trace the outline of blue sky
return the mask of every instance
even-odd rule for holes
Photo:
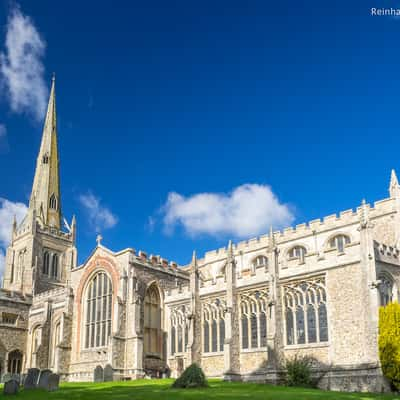
[[[104,236],[103,244],[114,250],[132,246],[183,264],[189,262],[193,248],[199,253],[225,245],[229,239],[238,240],[267,232],[271,223],[276,227],[306,221],[356,206],[364,199],[372,201],[386,197],[391,168],[399,168],[398,144],[400,105],[399,44],[400,18],[371,16],[371,7],[400,7],[400,3],[378,0],[321,2],[317,1],[200,1],[116,1],[110,2],[73,1],[61,2],[0,2],[0,51],[2,58],[0,96],[0,245],[6,245],[10,211],[24,209],[17,202],[27,203],[42,129],[42,103],[49,88],[52,72],[56,72],[59,145],[61,168],[63,214],[69,221],[74,213],[77,217],[79,260],[84,260],[93,248],[97,231]],[[19,24],[10,29],[14,17]]]

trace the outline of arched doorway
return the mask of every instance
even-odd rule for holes
[[[18,350],[13,350],[15,351],[10,352],[8,356],[8,373],[15,374],[19,374],[21,373],[22,365],[22,356],[23,358],[22,352]]]
[[[160,377],[162,372],[165,367],[165,363],[163,359],[163,343],[162,318],[161,297],[160,292],[156,284],[151,284],[147,290],[144,301],[144,341],[143,345],[144,361],[144,368],[146,373],[154,377]]]

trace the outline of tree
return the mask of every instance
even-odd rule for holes
[[[379,311],[379,339],[378,343],[379,349],[379,354],[382,370],[384,374],[390,381],[393,386],[398,390],[400,390],[400,305],[397,303],[390,303],[384,307],[381,307]]]
[[[174,388],[188,388],[207,387],[208,385],[205,375],[201,368],[197,364],[193,363],[187,368],[185,370],[180,377],[176,379],[172,386]]]

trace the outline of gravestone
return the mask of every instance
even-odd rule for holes
[[[48,378],[48,385],[47,390],[50,391],[55,391],[59,389],[59,385],[60,377],[58,374],[52,373],[51,373]]]
[[[11,379],[12,380],[8,380],[5,384],[3,390],[4,395],[13,395],[17,394],[19,389],[19,384],[17,380]]]
[[[38,388],[42,388],[47,390],[48,384],[48,379],[51,373],[52,373],[51,370],[45,369],[46,370],[41,370],[40,373],[38,384]]]
[[[21,381],[21,377],[20,374],[11,374],[11,379],[17,381],[18,383],[19,385]]]
[[[40,372],[41,371],[37,368],[31,368],[27,370],[27,375],[24,382],[24,389],[27,390],[31,389],[35,389],[37,385]]]
[[[8,373],[5,373],[2,378],[2,381],[5,383],[10,380],[11,380],[12,374]]]
[[[101,366],[97,366],[94,371],[94,382],[103,382],[104,380],[104,371],[102,367]]]
[[[113,372],[113,367],[109,364],[107,364],[104,369],[104,381],[106,382],[115,380],[113,378],[114,370]]]

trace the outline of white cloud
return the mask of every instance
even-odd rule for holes
[[[11,233],[13,220],[15,215],[18,223],[20,223],[25,216],[27,212],[27,207],[24,203],[16,202],[12,202],[4,198],[0,198],[0,275],[4,274],[3,273],[5,258],[5,249],[8,245],[10,241],[11,237]]]
[[[269,186],[256,184],[245,184],[237,187],[229,193],[200,193],[187,197],[174,192],[169,193],[167,201],[162,210],[164,214],[163,222],[167,232],[172,232],[177,225],[181,226],[192,236],[204,234],[215,236],[224,235],[231,235],[235,237],[248,237],[268,231],[271,225],[276,228],[291,224],[294,220],[294,216],[287,205],[280,202]]]
[[[79,200],[85,209],[88,215],[90,224],[95,231],[99,232],[105,229],[111,228],[117,224],[118,218],[106,207],[100,204],[100,198],[97,197],[90,192],[86,194],[79,196]]]
[[[45,70],[42,59],[44,55],[46,46],[45,42],[39,33],[30,17],[22,14],[18,6],[14,6],[11,10],[8,18],[5,45],[5,52],[0,52],[0,74],[2,83],[6,89],[10,103],[11,110],[18,113],[26,112],[34,116],[37,120],[41,120],[44,116],[46,105],[47,93],[47,88],[44,79],[44,72]]]

